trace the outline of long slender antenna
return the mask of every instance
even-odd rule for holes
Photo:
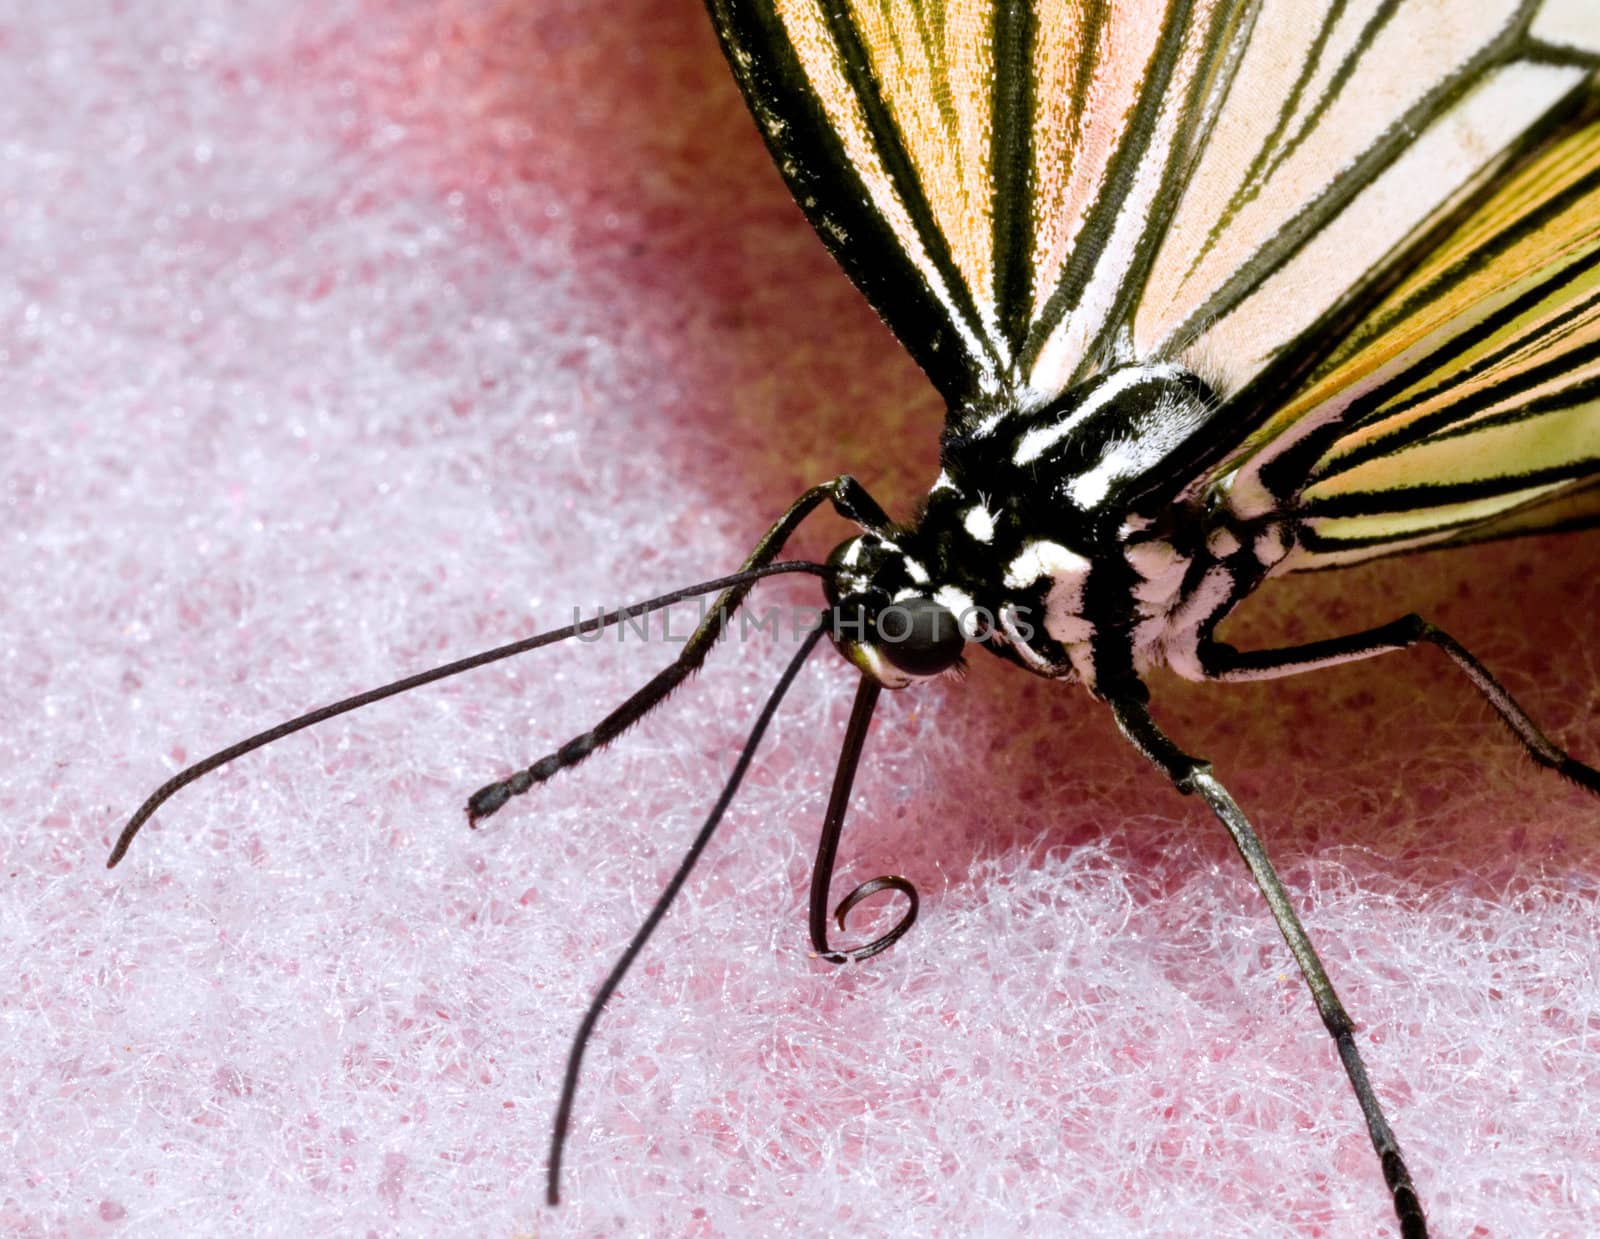
[[[153,792],[126,823],[107,861],[107,868],[114,868],[125,855],[139,830],[164,802],[187,785],[239,757],[303,729],[390,697],[488,664],[641,616],[707,593],[749,586],[762,578],[789,573],[806,573],[826,577],[833,571],[825,565],[802,561],[787,561],[748,568],[733,574],[693,585],[572,624],[508,644],[404,678],[317,709],[277,725],[223,749],[184,769]]]
[[[663,701],[703,664],[710,650],[726,631],[729,618],[742,604],[750,586],[731,587],[720,594],[683,647],[677,658],[591,729],[568,740],[564,745],[518,772],[479,789],[468,800],[467,813],[472,825],[497,811],[514,796],[522,794],[561,771],[577,765],[600,748],[617,738]],[[773,561],[797,527],[826,499],[840,515],[870,530],[887,526],[887,517],[857,481],[845,474],[802,493],[759,540],[742,565],[749,570]]]
[[[840,931],[844,931],[849,912],[865,899],[884,890],[897,890],[908,899],[908,909],[888,932],[861,946],[843,950],[833,948],[827,940],[828,897],[844,821],[849,805],[850,795],[872,715],[882,689],[878,681],[864,676],[856,694],[842,746],[813,868],[809,912],[809,928],[812,945],[822,959],[835,964],[863,960],[884,951],[910,929],[918,915],[919,895],[911,881],[899,875],[883,875],[858,886],[837,905],[834,915]]]
[[[712,837],[737,792],[767,728],[797,674],[824,634],[830,630],[833,611],[826,609],[819,613],[818,622],[790,661],[759,714],[717,801],[670,880],[595,994],[579,1026],[568,1055],[561,1094],[552,1129],[547,1182],[547,1201],[552,1206],[559,1203],[559,1178],[563,1149],[567,1138],[582,1061],[602,1011],[674,901]]]

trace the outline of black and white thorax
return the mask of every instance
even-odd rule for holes
[[[1093,377],[1037,411],[1018,411],[1014,404],[969,408],[953,415],[943,436],[940,472],[916,521],[863,533],[834,552],[836,596],[846,602],[840,648],[858,666],[892,688],[954,666],[965,643],[974,642],[1040,676],[1077,679],[1101,696],[1117,692],[1152,666],[1164,664],[1186,678],[1210,679],[1203,655],[1216,623],[1286,557],[1293,542],[1293,522],[1280,511],[1246,516],[1230,505],[1226,484],[1194,485],[1195,472],[1181,467],[1213,439],[1217,396],[1195,373],[1172,364],[1134,364]]]

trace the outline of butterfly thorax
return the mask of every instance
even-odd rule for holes
[[[1228,508],[1224,493],[1184,488],[1193,471],[1173,468],[1202,443],[1220,402],[1201,378],[1173,364],[1123,366],[1090,379],[1036,410],[1004,405],[966,410],[952,419],[942,444],[941,470],[915,522],[851,539],[835,553],[837,596],[861,603],[864,625],[839,643],[847,657],[893,688],[958,662],[959,644],[937,640],[934,619],[896,613],[928,605],[952,615],[962,637],[1042,676],[1079,679],[1098,693],[1161,662],[1196,677],[1195,646],[1286,552],[1292,537],[1287,524],[1257,517],[1247,521]],[[918,657],[918,641],[938,643],[949,659]]]

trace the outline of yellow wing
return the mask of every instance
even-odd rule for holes
[[[1243,513],[1289,509],[1301,520],[1300,545],[1279,571],[1320,568],[1410,549],[1593,523],[1600,506],[1600,263],[1600,120],[1558,139],[1503,180],[1348,336],[1295,397],[1256,432],[1241,466],[1225,475],[1232,502]]]
[[[1331,326],[1378,283],[1389,263],[1494,178],[1558,117],[1570,114],[1595,72],[1600,33],[1593,0],[860,0],[707,0],[726,52],[777,163],[824,241],[950,402],[1034,408],[1113,360],[1181,360],[1225,392],[1242,390],[1282,357],[1326,348]]]

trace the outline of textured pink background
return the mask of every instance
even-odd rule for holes
[[[720,840],[603,1024],[581,1092],[562,1210],[541,1205],[545,1142],[566,1044],[583,1004],[696,827],[785,653],[764,642],[723,650],[689,690],[618,748],[469,834],[460,805],[483,780],[550,749],[646,678],[670,648],[573,644],[378,707],[245,760],[174,800],[114,875],[101,864],[125,814],[177,766],[287,714],[436,661],[728,569],[794,493],[847,468],[902,512],[931,477],[940,411],[929,388],[831,265],[773,173],[692,0],[109,4],[0,5],[0,574],[0,876],[0,1233],[27,1235],[1388,1234],[1388,1207],[1353,1103],[1299,978],[1220,828],[1157,781],[1084,695],[980,660],[967,681],[889,699],[877,720],[844,853],[848,880],[900,870],[924,891],[923,921],[891,954],[842,972],[811,960],[802,922],[810,852],[853,677],[825,654],[802,678]],[[1465,684],[1427,652],[1275,685],[1208,690],[1159,679],[1160,716],[1252,809],[1343,991],[1440,1235],[1585,1235],[1600,1231],[1600,811],[1527,763]],[[1240,644],[1331,635],[1416,607],[1453,630],[1579,753],[1597,756],[1596,538],[1574,536],[1406,561],[1272,587],[1233,629]],[[815,556],[845,532],[829,517],[799,540]],[[764,597],[808,603],[803,582]]]

